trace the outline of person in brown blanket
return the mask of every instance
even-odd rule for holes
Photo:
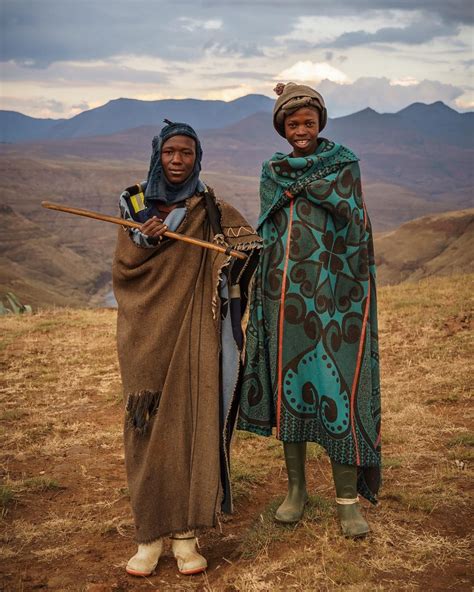
[[[124,433],[126,470],[139,551],[129,560],[126,569],[129,574],[143,576],[153,573],[163,549],[163,538],[170,536],[179,571],[183,574],[199,573],[207,568],[206,559],[196,551],[195,530],[215,526],[218,512],[232,510],[229,469],[229,446],[237,411],[242,340],[241,320],[246,311],[248,284],[256,266],[260,241],[254,230],[236,210],[213,194],[199,178],[202,150],[197,134],[189,125],[164,120],[167,124],[153,141],[153,150],[147,182],[129,188],[120,196],[121,217],[142,222],[140,230],[120,229],[113,267],[114,292],[118,303],[117,341],[125,405]],[[168,229],[245,252],[249,255],[245,261],[224,254],[162,237]]]

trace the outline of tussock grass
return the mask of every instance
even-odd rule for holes
[[[8,422],[17,420],[23,418],[29,413],[25,410],[21,409],[8,409],[0,414],[0,421],[8,421]]]
[[[233,493],[236,503],[241,498],[249,498],[251,494],[259,484],[263,484],[268,475],[271,470],[280,465],[279,456],[276,452],[282,450],[282,444],[273,437],[263,438],[247,432],[237,431],[235,435],[232,452],[231,475],[233,487]]]
[[[328,520],[332,518],[334,514],[334,507],[332,501],[324,497],[317,495],[309,495],[309,499],[305,508],[305,512],[301,524],[309,529],[313,524],[310,523],[326,524]]]
[[[393,458],[383,457],[382,462],[383,470],[397,469],[403,466],[403,460],[400,458]]]
[[[233,463],[232,472],[232,483],[234,499],[237,501],[240,497],[248,497],[251,492],[258,483],[262,483],[267,473],[267,471],[257,468],[249,466],[238,458],[237,461]]]
[[[57,481],[57,480],[42,476],[25,479],[22,483],[22,488],[27,491],[32,492],[41,492],[54,490],[58,490],[62,488]]]
[[[315,443],[308,443],[307,445],[306,458],[308,460],[315,460],[320,458],[326,455],[325,449]]]
[[[454,437],[448,442],[448,446],[454,447],[455,446],[474,447],[474,433],[470,432],[465,432],[467,433],[462,433]]]
[[[45,476],[38,476],[17,481],[6,478],[3,479],[3,483],[0,487],[0,506],[2,509],[2,515],[5,516],[8,508],[13,501],[23,501],[25,496],[27,494],[58,490],[63,489],[56,480]]]
[[[243,559],[253,559],[262,555],[267,555],[269,546],[276,541],[283,541],[287,535],[285,530],[294,527],[281,527],[274,521],[274,515],[276,510],[283,500],[283,498],[279,498],[269,503],[262,513],[260,513],[258,517],[243,539],[240,548],[240,554]]]
[[[240,549],[241,557],[245,559],[254,559],[263,555],[267,557],[270,553],[269,547],[278,541],[290,542],[294,537],[295,529],[304,530],[306,538],[313,539],[315,533],[314,524],[325,525],[334,513],[330,503],[322,497],[310,495],[306,506],[303,520],[296,525],[277,523],[274,518],[275,512],[283,500],[283,496],[271,501],[259,515],[241,542]]]
[[[4,510],[13,500],[14,498],[14,491],[12,487],[8,485],[1,485],[0,488],[0,506],[2,509],[2,513]]]

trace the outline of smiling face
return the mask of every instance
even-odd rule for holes
[[[294,113],[286,117],[284,124],[285,136],[287,140],[293,148],[292,156],[297,157],[307,156],[315,152],[318,144],[319,122],[319,113],[314,109],[305,107],[298,110]]]
[[[190,176],[193,171],[196,158],[196,147],[194,139],[188,136],[182,135],[176,135],[165,141],[161,150],[161,160],[164,173],[169,182],[175,184],[179,184],[183,182]]]

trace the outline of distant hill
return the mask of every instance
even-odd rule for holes
[[[174,121],[185,121],[199,129],[211,129],[226,126],[259,111],[271,111],[274,100],[262,95],[247,95],[228,102],[215,100],[173,99],[146,101],[122,98],[110,101],[106,104],[83,112],[67,120],[46,120],[42,128],[39,120],[22,116],[21,127],[17,130],[12,121],[12,112],[0,111],[0,127],[1,133],[0,142],[14,142],[38,139],[61,139],[85,137],[116,133],[128,129],[146,125],[156,129],[162,127],[164,117]],[[22,115],[16,112],[16,116]]]
[[[34,307],[57,306],[83,306],[89,303],[93,295],[109,281],[110,275],[101,266],[102,262],[83,255],[66,246],[60,236],[45,232],[43,228],[15,212],[8,206],[0,204],[0,225],[2,229],[0,236],[0,292],[10,290],[17,294],[22,302],[30,304]]]
[[[473,143],[474,117],[474,112],[459,113],[449,107],[442,102],[439,101],[429,105],[420,102],[414,103],[397,113],[398,118],[406,128],[413,128],[423,133],[424,136],[431,138],[437,142],[446,142],[450,144],[466,147],[472,147]]]
[[[399,228],[377,238],[375,246],[378,278],[381,284],[397,284],[403,281],[414,281],[431,276],[461,274],[474,272],[474,209],[464,210],[423,217],[404,224]]]
[[[414,103],[396,113],[388,113],[380,114],[370,108],[365,109],[347,116],[329,120],[328,127],[329,133],[340,135],[343,142],[347,132],[352,140],[360,136],[380,141],[379,133],[383,129],[385,135],[383,139],[386,144],[393,142],[398,143],[401,138],[414,144],[418,144],[423,140],[428,140],[440,144],[444,143],[463,148],[472,148],[474,144],[474,112],[460,113],[449,107],[440,101],[430,104]]]
[[[64,120],[45,119],[35,118],[13,111],[0,111],[0,142],[9,142],[30,141],[50,137],[53,128],[61,123]]]

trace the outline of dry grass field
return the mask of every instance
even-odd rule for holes
[[[271,518],[286,486],[281,445],[273,438],[265,439],[238,432],[234,441],[233,476],[236,498],[236,514],[223,520],[216,531],[202,534],[200,544],[210,563],[206,574],[192,577],[179,576],[168,548],[154,576],[142,580],[125,575],[124,565],[135,549],[123,464],[120,388],[114,340],[116,311],[55,309],[28,316],[0,317],[0,363],[1,367],[0,422],[1,519],[0,588],[6,591],[52,590],[56,591],[125,592],[151,590],[244,592],[338,590],[342,591],[471,590],[473,579],[469,570],[472,503],[469,498],[469,480],[472,475],[474,435],[469,422],[473,344],[472,321],[474,276],[434,278],[379,290],[384,415],[383,424],[384,483],[378,507],[363,506],[373,532],[363,541],[346,540],[338,533],[328,459],[320,448],[312,446],[307,470],[311,499],[305,518],[297,527],[278,527]]]

